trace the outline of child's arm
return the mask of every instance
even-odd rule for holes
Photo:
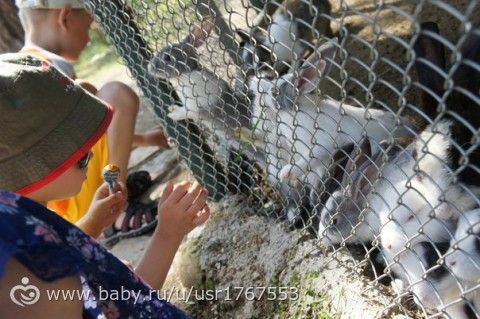
[[[113,194],[110,195],[109,191],[108,184],[104,183],[97,190],[88,211],[80,220],[76,222],[76,226],[86,233],[94,238],[97,238],[105,228],[115,222],[118,217],[125,207],[126,203],[126,196],[123,185],[121,183],[117,183]]]
[[[155,289],[161,289],[177,250],[185,235],[198,226],[204,223],[209,218],[209,208],[205,205],[208,195],[208,191],[202,188],[198,181],[193,184],[186,182],[178,185],[174,188],[172,183],[168,182],[160,201],[158,212],[159,224],[155,231],[144,255],[135,272],[148,284]]]

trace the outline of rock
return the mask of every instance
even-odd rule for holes
[[[139,170],[136,166],[140,165],[140,164],[148,159],[155,154],[158,153],[157,155],[161,153],[163,151],[156,147],[152,146],[150,147],[138,147],[132,150],[129,161],[129,166],[128,164],[129,171],[135,171]]]
[[[124,239],[119,242],[114,246],[110,250],[114,255],[121,259],[124,259],[130,261],[136,267],[143,256],[144,252],[150,239],[150,235],[139,236],[139,237]]]
[[[155,153],[154,152],[155,156],[151,156],[140,164],[136,166],[136,170],[145,170],[149,172],[151,176],[153,181],[161,181],[168,173],[172,171],[179,162],[179,158],[178,153],[176,149],[170,149]]]

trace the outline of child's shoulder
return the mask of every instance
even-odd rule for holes
[[[30,45],[24,47],[20,52],[28,54],[40,59],[47,61],[63,72],[64,74],[73,79],[75,79],[75,73],[73,65],[68,61],[62,57],[54,53],[44,49],[37,46]]]

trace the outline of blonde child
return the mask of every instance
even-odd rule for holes
[[[168,145],[162,130],[157,129],[145,134],[134,134],[135,124],[139,106],[139,98],[133,90],[123,83],[114,81],[106,84],[98,90],[92,84],[78,80],[81,85],[113,108],[113,117],[110,125],[106,133],[93,148],[95,155],[91,161],[88,176],[79,194],[69,199],[49,202],[47,206],[71,222],[78,222],[85,214],[96,190],[102,182],[101,173],[102,168],[108,163],[113,163],[120,168],[119,180],[125,184],[128,162],[132,146],[158,145],[167,149]],[[15,0],[19,10],[20,19],[25,30],[25,46],[21,51],[45,60],[53,64],[71,78],[75,80],[75,73],[71,62],[77,60],[89,41],[89,30],[94,18],[85,10],[81,0]],[[134,231],[141,225],[133,225],[134,221],[145,219],[151,222],[153,218],[149,209],[145,207],[143,212],[137,210],[133,213],[145,215],[134,218],[131,213],[127,215],[123,213],[112,230],[142,234]]]

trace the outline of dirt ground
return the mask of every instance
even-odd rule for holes
[[[414,312],[402,313],[401,308],[395,303],[393,294],[387,286],[378,285],[374,288],[371,281],[365,274],[365,266],[343,249],[334,253],[320,250],[317,239],[308,236],[307,231],[292,231],[283,224],[267,217],[268,204],[262,207],[255,206],[249,196],[232,196],[212,205],[212,218],[202,227],[195,230],[185,241],[175,259],[164,290],[165,296],[197,318],[409,318],[422,316]],[[467,13],[477,20],[479,8],[468,5],[469,1],[395,1],[350,0],[346,1],[331,1],[333,19],[331,24],[345,50],[336,61],[345,71],[334,70],[329,83],[322,83],[322,91],[332,97],[352,96],[366,107],[387,107],[396,110],[416,105],[416,99],[410,84],[414,78],[408,53],[413,32],[419,26],[411,21],[434,21],[438,23],[442,34],[455,46],[462,28],[457,16],[461,13]],[[148,196],[158,198],[164,181],[170,178],[178,180],[191,177],[179,160],[175,151],[160,152],[154,149],[134,151],[131,169],[145,168],[155,172],[157,183]],[[113,254],[137,264],[150,236],[143,237],[125,240],[113,247]],[[162,122],[154,115],[148,102],[144,100],[137,126],[141,132]],[[227,4],[236,13],[224,16],[232,26],[245,27],[242,1],[232,1]],[[214,37],[202,52],[205,65],[211,65],[207,60],[222,61],[218,45]],[[121,78],[133,84],[124,71],[119,69],[118,73],[103,75],[98,82]],[[226,78],[231,78],[232,71],[219,68],[215,67]],[[450,14],[445,11],[445,2],[452,10]],[[159,168],[159,161],[170,163]],[[216,298],[209,298],[208,293],[216,294]],[[287,298],[280,298],[282,290]]]

